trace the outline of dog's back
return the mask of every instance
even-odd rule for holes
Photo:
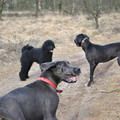
[[[34,48],[33,46],[29,46],[29,44],[28,44],[22,48],[21,50],[22,54],[25,50],[30,50]]]

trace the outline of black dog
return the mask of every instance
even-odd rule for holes
[[[21,70],[19,74],[20,79],[23,81],[25,81],[28,77],[29,79],[28,73],[34,61],[35,62],[36,62],[40,64],[46,62],[51,62],[52,60],[52,56],[53,50],[55,47],[54,43],[52,42],[54,41],[48,40],[46,41],[45,41],[42,47],[43,48],[35,48],[31,46],[27,45],[23,47],[21,51],[22,51],[21,62]]]
[[[42,63],[41,66],[44,71],[41,74],[38,80],[22,88],[19,88],[12,91],[7,94],[1,98],[0,99],[0,117],[5,120],[58,120],[56,117],[56,111],[58,106],[59,100],[56,90],[57,85],[62,81],[64,81],[68,83],[73,83],[77,81],[77,77],[80,73],[80,69],[81,68],[72,66],[67,62],[69,61],[56,61],[52,62]]]
[[[84,51],[86,55],[86,57],[90,65],[90,80],[88,84],[89,87],[93,81],[93,77],[94,71],[96,67],[98,64],[98,63],[102,62],[106,62],[115,58],[118,57],[117,62],[118,60],[119,67],[120,65],[120,43],[115,43],[104,45],[105,46],[93,44],[89,41],[89,37],[88,36],[83,34],[79,34],[74,41],[78,47],[81,46]]]

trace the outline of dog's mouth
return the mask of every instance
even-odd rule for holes
[[[76,44],[78,48],[79,47],[82,45]]]
[[[72,77],[71,77],[64,79],[67,81],[65,82],[71,83],[75,83],[77,81],[78,77],[76,76]]]

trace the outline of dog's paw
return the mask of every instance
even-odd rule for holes
[[[30,76],[26,76],[26,79],[30,78],[28,77]]]
[[[88,83],[83,86],[85,86],[89,87],[94,84],[94,81],[90,82],[90,80]]]
[[[26,78],[22,79],[19,80],[23,81],[26,81]]]

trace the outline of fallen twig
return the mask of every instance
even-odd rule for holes
[[[114,89],[113,89],[109,91],[101,90],[102,93],[109,93],[114,91],[118,91],[116,90],[120,91],[120,88],[116,88]]]
[[[89,100],[85,101],[85,103],[89,101],[90,101],[96,97],[92,97],[94,98],[90,98]]]

